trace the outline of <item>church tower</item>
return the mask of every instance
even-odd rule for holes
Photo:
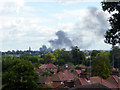
[[[29,51],[31,51],[31,47],[29,45]]]

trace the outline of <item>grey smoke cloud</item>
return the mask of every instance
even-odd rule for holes
[[[73,46],[72,42],[66,35],[66,33],[60,30],[61,31],[56,32],[56,37],[57,35],[58,39],[50,40],[49,43],[50,43],[52,48],[54,49],[61,48],[59,49],[66,48],[71,48],[69,47]]]
[[[94,43],[99,42],[97,41],[103,39],[105,33],[109,26],[107,19],[108,18],[104,12],[99,10],[96,8],[89,8],[87,12],[86,17],[85,15],[83,19],[82,17],[82,20],[77,22],[74,26],[74,32],[76,32],[76,36],[74,37],[73,38],[74,42],[73,40],[73,44],[75,44],[81,48],[84,49],[86,49],[93,45]],[[87,31],[87,33],[80,33],[83,31]],[[84,37],[88,38],[88,40],[84,40]],[[91,33],[94,35],[92,36],[91,36],[88,34]],[[86,34],[90,36],[84,36],[86,35]],[[82,27],[81,25],[82,22]]]
[[[69,31],[72,31],[67,33],[69,36],[67,37],[65,33],[63,31],[59,31],[55,34],[59,37],[57,38],[59,39],[51,40],[49,42],[53,48],[64,48],[62,47],[66,48],[65,47],[77,46],[81,49],[87,49],[93,45],[97,42],[101,40],[102,39],[103,39],[105,33],[109,26],[107,19],[108,18],[104,12],[105,11],[99,10],[96,8],[89,8],[86,13],[87,13],[86,15],[76,22],[71,30]],[[71,40],[68,38],[69,37],[71,38]],[[64,28],[64,29],[68,29],[66,28],[68,27]],[[68,34],[70,33],[71,35]]]
[[[105,32],[106,31],[108,27],[108,23],[104,12],[99,12],[97,8],[90,8],[87,15],[83,20],[84,24],[84,27],[82,28],[85,28],[89,30],[91,30],[91,32],[93,32],[99,37],[103,36],[101,37],[103,37]]]

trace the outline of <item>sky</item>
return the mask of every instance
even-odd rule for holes
[[[77,45],[80,49],[87,50],[85,49],[94,50],[110,50],[112,46],[105,43],[104,42],[104,35],[107,29],[110,27],[108,22],[107,21],[110,16],[108,13],[103,11],[101,5],[100,0],[0,0],[0,43],[0,51],[17,50],[28,50],[29,46],[30,46],[32,50],[39,50],[39,48],[43,45],[45,45],[54,49],[59,48],[70,48],[71,46],[75,46]]]

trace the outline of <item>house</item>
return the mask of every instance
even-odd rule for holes
[[[107,87],[99,83],[95,83],[97,84],[92,84],[84,85],[80,85],[70,89],[73,90],[82,90],[80,89],[85,90],[90,90],[88,89],[95,90],[112,90]]]
[[[59,85],[63,84],[65,86],[70,86],[70,88],[73,84],[74,85],[73,79],[74,80],[76,76],[69,71],[67,70],[66,70],[62,72],[61,71],[54,75],[51,79],[53,82],[53,84],[56,84],[57,83]],[[56,85],[52,85],[54,86]]]
[[[74,66],[68,65],[70,64],[67,64],[63,65],[61,68],[60,66],[60,71],[68,70],[73,69],[74,69]]]
[[[54,88],[64,88],[64,84],[60,82],[53,82],[52,85]]]
[[[86,78],[78,78],[78,79],[74,81],[74,87],[76,87],[82,85],[89,85],[90,83],[86,80],[84,79]]]
[[[40,76],[38,83],[38,84],[42,84],[45,89],[46,85],[50,85],[48,86],[52,85],[53,82],[52,81],[49,76],[43,75],[45,76]]]
[[[80,74],[83,72],[80,70],[74,70],[73,73],[75,76],[80,77]]]
[[[57,71],[57,66],[54,66],[56,65],[49,63],[51,64],[44,64],[39,67],[41,69],[47,71],[53,71],[55,74]]]
[[[74,87],[75,87],[86,85],[99,84],[110,89],[117,88],[118,88],[118,87],[109,81],[108,81],[96,76],[97,77],[91,77],[88,79],[84,78],[80,78],[75,81],[74,83]],[[86,87],[87,86],[85,86],[85,87]]]
[[[118,88],[118,87],[110,82],[99,77],[90,77],[90,81],[92,84],[99,83],[107,87],[112,89],[113,88]]]
[[[119,75],[119,71],[118,68],[113,68],[112,71],[112,75]]]

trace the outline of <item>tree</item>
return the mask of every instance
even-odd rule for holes
[[[20,60],[21,59],[11,60],[9,62],[9,58],[8,60],[4,60],[4,57],[3,59],[3,63],[2,68],[3,66],[2,81],[2,85],[3,83],[2,88],[4,90],[18,90],[27,89],[31,89],[29,90],[40,88],[38,84],[37,85],[37,81],[39,78],[38,74],[34,71],[34,66],[30,61]]]
[[[71,53],[68,51],[63,50],[65,49],[60,50],[62,49],[55,49],[53,52],[53,53],[55,56],[57,60],[57,64],[61,66],[65,64],[66,63],[67,63],[71,62],[72,56],[71,58]]]
[[[120,44],[120,6],[118,2],[104,2],[106,1],[102,2],[102,7],[104,11],[107,11],[113,15],[109,18],[109,20],[111,28],[107,30],[109,31],[106,31],[105,38],[105,43],[112,44],[112,48],[113,47],[117,44]],[[113,11],[118,11],[116,13],[112,14],[112,12],[115,12]]]
[[[77,46],[74,47],[73,46],[71,51],[72,57],[72,62],[75,64],[82,64],[84,62],[85,58],[85,56],[83,52],[79,50]]]
[[[49,53],[45,54],[44,59],[46,64],[47,63],[56,63],[56,58],[52,53],[48,52]]]
[[[119,68],[120,70],[120,48],[117,46],[115,46],[115,48],[114,46],[110,52],[110,58],[111,62],[115,68]]]
[[[99,55],[100,51],[97,50],[93,50],[91,53],[91,60],[95,59],[98,53]]]
[[[111,73],[110,74],[111,68],[111,66],[109,58],[110,54],[109,52],[103,52],[103,51],[97,55],[95,60],[93,60],[93,65],[92,66],[93,72],[95,76],[99,76],[105,79],[109,77]]]

